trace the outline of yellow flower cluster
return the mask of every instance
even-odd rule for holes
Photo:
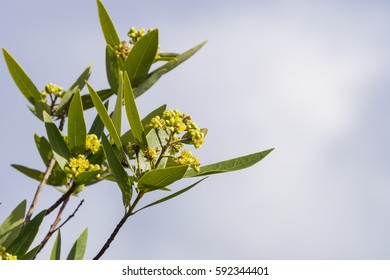
[[[165,110],[162,116],[163,123],[168,130],[177,134],[180,134],[181,132],[185,131],[186,127],[185,123],[183,122],[184,116],[180,111],[176,110]]]
[[[192,143],[194,144],[195,148],[200,148],[201,146],[204,142],[205,135],[198,127],[195,123],[190,120],[190,121],[187,122],[187,131],[189,135],[191,138]]]
[[[121,59],[125,60],[130,52],[131,49],[129,45],[124,41],[120,43],[119,46],[116,47],[115,52],[115,53],[118,58],[123,58]]]
[[[183,150],[180,155],[177,159],[177,162],[182,165],[188,165],[195,170],[198,171],[200,170],[200,162],[198,158],[191,153],[191,151],[187,150]]]
[[[63,90],[63,88],[59,86],[52,83],[50,83],[45,86],[45,91],[50,94],[52,94],[61,93]]]
[[[172,133],[179,134],[183,132],[187,132],[183,137],[184,139],[188,137],[192,144],[197,148],[201,147],[204,142],[205,135],[193,121],[189,115],[183,114],[177,110],[167,110],[163,112],[162,117],[158,116],[151,119],[149,126],[155,129],[164,129]]]
[[[52,83],[50,83],[45,86],[45,90],[42,91],[40,95],[41,95],[41,101],[42,103],[46,103],[47,102],[46,97],[47,94],[52,94],[56,96],[57,97],[62,97],[63,93],[63,88],[59,86]]]
[[[6,252],[6,249],[2,246],[0,246],[0,260],[17,260],[17,256],[11,255],[10,253]]]
[[[148,159],[149,160],[153,161],[155,158],[158,152],[158,148],[152,149],[154,148],[146,147],[144,153],[144,157]]]
[[[69,159],[68,164],[64,169],[69,179],[74,179],[81,173],[87,171],[91,171],[100,170],[100,166],[97,164],[94,165],[89,163],[88,159],[83,155],[79,154],[77,158],[73,157]]]
[[[90,150],[93,154],[95,154],[100,150],[101,144],[100,140],[98,138],[95,134],[88,134],[86,138],[86,150]]]
[[[130,41],[131,44],[135,44],[139,39],[145,35],[145,30],[146,29],[142,28],[138,30],[133,26],[132,28],[131,26],[129,33],[128,31],[128,36],[129,36],[131,40]],[[149,29],[148,33],[150,31]]]

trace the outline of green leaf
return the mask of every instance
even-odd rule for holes
[[[66,175],[64,171],[57,165],[56,164],[57,168],[53,168],[52,173],[48,179],[46,183],[49,185],[54,186],[61,186],[66,185]],[[26,167],[21,165],[15,164],[11,164],[11,166],[20,172],[29,177],[40,182],[41,182],[44,176],[44,172],[42,172],[38,170]]]
[[[41,212],[30,221],[22,230],[19,235],[10,245],[7,249],[8,253],[15,255],[19,258],[20,258],[25,255],[35,238],[39,230],[39,228],[42,222],[46,212],[46,210],[45,210]]]
[[[138,189],[143,192],[147,192],[164,188],[178,180],[180,180],[185,174],[188,168],[187,164],[183,166],[179,166],[157,169],[151,170],[143,175],[138,182]]]
[[[88,94],[81,96],[84,110],[86,110],[94,107],[94,103],[93,103],[90,95]],[[96,92],[100,99],[103,101],[107,100],[110,97],[115,93],[110,89],[104,89],[106,90],[101,90]]]
[[[86,228],[80,235],[76,241],[75,242],[68,255],[67,260],[82,260],[84,257],[85,252],[87,244],[88,234],[88,228]]]
[[[53,154],[52,151],[50,144],[46,138],[42,136],[43,137],[41,137],[36,134],[34,134],[34,138],[36,145],[36,146],[43,161],[46,166],[48,166],[49,163]]]
[[[57,236],[53,245],[52,252],[51,250],[50,260],[60,260],[61,252],[61,236],[60,229],[58,229],[58,231]]]
[[[120,40],[116,31],[113,23],[106,9],[100,0],[97,1],[98,8],[98,12],[101,26],[106,42],[113,48],[114,48],[120,44]]]
[[[104,124],[101,120],[98,114],[97,114],[94,120],[88,133],[89,134],[94,134],[99,138],[100,138],[104,130]],[[108,108],[109,102],[109,100],[108,99],[107,101],[104,105],[107,111]]]
[[[53,151],[54,156],[61,168],[64,169],[65,165],[67,164],[67,160],[71,157],[71,153],[61,133],[50,117],[45,111],[44,113],[44,120],[47,133],[49,141]]]
[[[117,92],[118,87],[119,75],[119,70],[118,59],[116,55],[115,51],[110,45],[106,45],[106,71],[107,79],[111,88],[112,92]]]
[[[161,69],[159,71],[155,72],[155,71],[151,74],[149,74],[147,78],[139,84],[134,87],[134,95],[136,99],[152,87],[163,75],[167,73],[167,70]]]
[[[147,133],[147,130],[145,126],[150,123],[151,119],[156,116],[161,116],[166,109],[168,105],[164,104],[151,112],[144,118],[143,118],[141,122],[145,130],[145,133]],[[131,129],[121,136],[122,143],[131,143],[134,141],[134,137],[132,132]]]
[[[71,99],[78,89],[80,91],[84,88],[85,84],[85,80],[86,82],[88,80],[90,76],[92,71],[93,63],[91,63],[82,73],[74,83],[63,95],[56,111],[55,115],[58,116],[62,116],[67,108]]]
[[[3,48],[3,54],[10,73],[15,83],[21,92],[30,103],[33,104],[41,99],[40,93],[36,87],[28,76],[22,68],[6,49]]]
[[[192,177],[209,175],[218,173],[229,172],[238,170],[246,168],[251,166],[258,162],[268,155],[273,149],[268,150],[264,151],[244,156],[212,164],[203,166],[201,166],[199,172],[189,169],[184,176],[185,178]]]
[[[24,217],[26,209],[26,200],[23,200],[11,213],[3,222],[0,226],[0,245],[5,247],[7,248],[17,237],[21,229],[24,219]]]
[[[175,57],[175,59],[173,59],[168,62],[157,68],[149,74],[145,80],[144,80],[134,88],[134,94],[136,98],[140,96],[147,90],[155,84],[163,75],[172,70],[181,64],[192,56],[200,50],[206,42],[200,44]]]
[[[35,258],[39,251],[41,247],[41,245],[39,244],[24,255],[21,257],[17,259],[22,260],[31,260],[35,259]]]
[[[132,185],[130,181],[129,182],[129,177],[126,171],[117,157],[115,152],[113,148],[106,137],[103,133],[102,138],[102,142],[104,151],[109,165],[119,187],[126,201],[124,201],[124,205],[127,206],[131,199],[132,195]]]
[[[95,170],[91,171],[86,171],[81,173],[77,175],[76,180],[75,180],[78,185],[86,184],[95,179],[98,174],[101,173],[101,170]]]
[[[121,71],[119,78],[119,86],[117,95],[116,100],[116,102],[113,113],[112,114],[112,121],[119,135],[121,134],[122,118],[122,108],[123,88],[123,76]]]
[[[36,110],[32,111],[36,116],[37,117],[42,121],[43,121],[43,112],[45,112],[50,115],[51,114],[51,110],[48,104],[47,104],[39,101],[35,103],[35,109]]]
[[[79,90],[78,89],[72,100],[69,108],[68,115],[68,142],[69,148],[73,155],[76,156],[83,153],[85,151],[86,139],[87,132],[86,131],[86,126],[84,117],[84,113]]]
[[[194,187],[199,183],[209,177],[206,177],[202,179],[187,187],[182,189],[181,190],[174,193],[156,201],[141,208],[134,212],[134,214],[140,211],[149,207],[154,206],[161,203],[169,200],[180,195]]]
[[[147,75],[151,66],[155,59],[158,47],[158,29],[149,32],[138,40],[131,50],[125,62],[125,68],[127,72],[131,82],[135,85],[144,79]]]
[[[89,78],[92,72],[93,64],[94,63],[90,63],[88,66],[81,74],[74,83],[70,86],[69,91],[73,90],[77,90],[77,89],[81,91],[84,87],[85,86],[85,82],[88,81]]]
[[[124,91],[125,107],[127,116],[130,126],[130,127],[135,138],[138,142],[140,144],[146,146],[146,141],[144,133],[144,129],[141,121],[139,115],[137,107],[135,101],[134,96],[129,78],[126,72],[125,71],[124,78],[123,87]]]
[[[123,147],[121,142],[120,137],[109,115],[107,110],[102,102],[102,101],[92,87],[87,83],[87,86],[89,90],[90,94],[90,95],[98,113],[100,118],[106,127],[109,133],[110,133],[110,137],[116,145],[119,148]]]

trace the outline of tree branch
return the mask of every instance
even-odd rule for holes
[[[54,157],[55,156],[52,156],[45,172],[44,176],[42,180],[39,184],[37,188],[36,192],[33,199],[28,212],[25,219],[24,224],[25,225],[30,221],[36,206],[39,200],[40,195],[50,176],[53,168],[54,168],[56,161]]]
[[[69,200],[69,197],[67,197],[63,202],[61,207],[59,211],[55,220],[51,226],[48,232],[40,244],[40,246],[38,252],[36,253],[34,258],[39,254],[42,249],[43,249],[47,242],[55,231],[57,226],[61,219],[62,214]]]
[[[50,160],[45,172],[43,178],[39,184],[31,204],[24,221],[24,226],[30,221],[33,214],[35,210],[36,205],[38,204],[39,198],[44,186],[46,185],[48,180],[55,165],[56,161],[54,155],[53,155]],[[59,130],[62,131],[65,123],[65,115],[61,118],[59,126]]]
[[[53,233],[54,233],[66,224],[70,219],[74,217],[77,212],[82,205],[84,201],[84,200],[83,198],[73,213],[60,225],[55,229],[54,229]]]
[[[70,196],[76,188],[77,186],[75,182],[73,182],[71,187],[69,188],[67,192],[66,192],[50,207],[46,210],[46,212],[45,216],[49,215],[49,214],[57,208],[61,203],[67,199],[69,199]]]
[[[133,215],[133,211],[136,206],[143,196],[145,192],[140,192],[136,198],[133,204],[128,210],[120,221],[117,225],[112,233],[96,256],[92,259],[95,260],[99,260],[100,258],[105,252],[109,247],[110,245],[114,240],[116,236],[129,217]]]

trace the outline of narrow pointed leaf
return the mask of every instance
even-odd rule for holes
[[[175,59],[173,59],[159,67],[155,69],[155,70],[148,74],[147,78],[143,80],[139,85],[138,83],[134,89],[134,94],[136,98],[140,96],[147,90],[153,86],[162,76],[175,68],[191,57],[201,49],[206,42],[200,44],[175,57]]]
[[[26,208],[26,200],[23,200],[11,213],[2,223],[0,226],[0,245],[4,246],[6,248],[15,240],[19,233],[21,229],[24,219]]]
[[[89,134],[94,134],[99,138],[101,138],[101,136],[104,130],[104,124],[101,120],[99,115],[97,114],[94,120],[88,133]],[[110,101],[107,101],[104,105],[107,111],[108,108],[109,102]]]
[[[72,100],[69,108],[68,115],[68,142],[69,148],[73,155],[76,156],[83,153],[85,151],[86,139],[86,126],[84,116],[84,112],[82,104],[79,90],[78,89]]]
[[[43,137],[41,137],[36,134],[34,134],[34,138],[36,145],[36,146],[43,161],[46,166],[48,165],[53,154],[52,151],[50,144],[46,138],[42,136]]]
[[[67,160],[71,157],[71,153],[61,133],[57,127],[53,122],[50,117],[45,111],[44,113],[44,117],[45,125],[49,141],[53,151],[53,153],[58,163],[62,169],[64,168],[67,163]]]
[[[125,62],[125,69],[129,76],[131,82],[135,85],[144,79],[147,75],[151,66],[155,59],[158,47],[158,30],[156,29],[149,32],[145,35],[134,45],[129,54]]]
[[[142,145],[142,144],[146,146],[146,141],[144,133],[144,129],[141,121],[139,115],[137,107],[135,101],[134,96],[129,78],[126,72],[124,74],[124,79],[123,86],[124,92],[125,106],[127,117],[133,134],[136,140]]]
[[[93,171],[86,171],[79,174],[78,175],[75,180],[78,185],[86,184],[95,179],[98,174],[102,172],[99,170],[95,170]]]
[[[120,44],[120,40],[116,31],[113,23],[106,9],[100,0],[97,0],[98,12],[101,26],[105,39],[107,43],[108,44],[114,48]]]
[[[208,177],[206,177],[185,188],[181,189],[181,190],[174,193],[156,201],[145,206],[136,211],[134,214],[140,211],[149,207],[154,206],[158,204],[162,203],[180,195],[194,187],[202,181],[206,179]]]
[[[203,176],[208,175],[239,170],[249,167],[255,164],[261,160],[269,154],[273,149],[268,150],[264,151],[244,156],[212,164],[203,166],[200,167],[200,171],[198,172],[191,169],[187,171],[184,177],[188,178],[189,177]]]
[[[21,258],[28,250],[35,238],[39,230],[39,228],[42,222],[46,212],[46,210],[44,210],[34,217],[22,230],[19,235],[10,245],[7,249],[7,250],[10,254],[15,255],[19,258]]]
[[[75,242],[68,255],[67,260],[82,260],[84,257],[85,252],[87,244],[88,234],[88,228],[86,228],[80,235],[76,241]]]
[[[110,89],[104,89],[106,90],[101,90],[96,92],[100,99],[103,101],[107,100],[110,97],[115,93]],[[94,107],[94,103],[93,103],[91,98],[89,94],[87,94],[80,97],[82,98],[83,106],[84,110],[90,109],[90,108]]]
[[[58,231],[57,236],[53,245],[50,257],[50,260],[60,260],[61,252],[61,236],[60,229],[58,229]]]
[[[81,74],[74,83],[70,86],[69,90],[77,89],[81,91],[84,87],[85,86],[85,82],[88,81],[89,78],[92,72],[93,65],[92,61],[88,66]]]
[[[126,171],[119,160],[113,148],[105,135],[103,133],[102,138],[102,142],[104,151],[109,165],[119,187],[123,195],[126,199],[125,204],[126,204],[130,201],[132,194],[132,185],[129,181],[129,177]]]
[[[122,108],[123,88],[123,76],[121,71],[119,78],[119,86],[117,95],[116,100],[116,102],[113,113],[112,114],[112,119],[114,126],[116,130],[119,135],[121,134],[122,118]]]
[[[18,259],[21,260],[31,260],[35,259],[36,256],[40,249],[41,245],[39,244],[24,255]]]
[[[84,88],[85,84],[85,80],[86,82],[88,80],[90,76],[92,71],[93,63],[91,63],[81,74],[78,78],[72,85],[63,95],[56,111],[55,115],[60,116],[65,112],[65,110],[68,106],[71,99],[78,89],[80,91]]]
[[[161,106],[154,110],[150,113],[144,118],[143,118],[141,122],[144,128],[145,133],[147,133],[147,128],[146,130],[145,126],[150,123],[151,119],[156,116],[161,116],[166,109],[167,107],[167,105],[165,104]],[[131,130],[131,129],[121,136],[122,143],[126,143],[133,142],[134,140],[134,136]]]
[[[36,116],[37,117],[42,121],[44,120],[43,117],[43,112],[45,112],[50,115],[51,114],[51,110],[48,104],[47,104],[39,101],[35,103],[35,111],[33,112]]]
[[[7,50],[3,48],[3,52],[5,59],[7,65],[10,73],[15,83],[21,92],[30,103],[33,104],[41,99],[40,93],[29,77],[18,63]]]
[[[148,75],[147,78],[140,83],[136,85],[133,90],[134,90],[134,95],[136,99],[152,87],[162,76],[168,72],[168,71],[164,69],[160,69],[159,71],[153,71],[153,73]]]
[[[147,192],[163,188],[168,186],[176,181],[182,179],[188,167],[187,165],[184,166],[180,166],[172,167],[157,169],[152,170],[143,175],[138,182],[138,189],[143,192]]]
[[[115,51],[111,46],[107,44],[106,49],[106,73],[108,82],[113,92],[117,92],[119,80],[119,70],[118,59],[116,55]]]
[[[119,134],[116,130],[114,125],[109,115],[107,110],[102,102],[102,101],[92,87],[87,83],[87,86],[89,90],[90,94],[90,95],[98,113],[100,118],[106,127],[109,133],[110,133],[110,137],[119,149],[123,146],[122,145]]]
[[[52,174],[50,176],[47,182],[45,182],[49,185],[54,186],[62,186],[66,184],[66,175],[62,169],[57,165],[57,168],[53,168]],[[11,166],[20,172],[29,177],[40,182],[41,182],[44,177],[44,172],[42,172],[38,170],[15,164],[11,164]]]

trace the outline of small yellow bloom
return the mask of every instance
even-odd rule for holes
[[[88,134],[86,140],[86,150],[90,150],[93,154],[97,153],[100,149],[101,145],[101,143],[97,136],[94,134]]]
[[[15,255],[9,254],[11,253],[6,252],[6,249],[2,246],[0,244],[0,260],[17,260],[17,256]]]
[[[130,52],[131,49],[130,49],[129,45],[125,42],[121,42],[115,49],[116,56],[125,60]]]
[[[158,152],[158,148],[152,149],[154,148],[146,147],[144,154],[144,157],[151,161],[155,160],[155,158]]]
[[[61,97],[61,93],[63,90],[63,88],[59,86],[52,83],[50,83],[45,86],[45,91],[49,94],[54,94],[58,97]]]
[[[76,158],[73,157],[69,159],[67,166],[65,166],[64,170],[67,175],[68,179],[74,179],[81,173],[87,171],[91,171],[100,170],[100,166],[96,164],[97,165],[90,164],[88,160],[86,159],[84,155],[81,154]]]
[[[177,162],[182,165],[188,165],[192,168],[197,171],[200,171],[200,162],[198,158],[196,156],[192,155],[191,151],[187,150],[183,150],[180,155],[177,159]]]

